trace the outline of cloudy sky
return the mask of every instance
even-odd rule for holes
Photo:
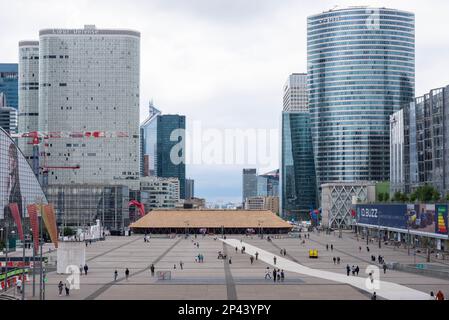
[[[153,99],[156,106],[165,113],[177,113],[187,115],[188,132],[192,132],[193,123],[197,123],[203,130],[216,129],[222,133],[227,129],[278,129],[282,104],[282,88],[289,73],[306,71],[306,17],[338,6],[369,5],[402,9],[414,12],[416,16],[416,92],[418,96],[433,88],[449,84],[449,43],[447,33],[449,29],[449,1],[445,0],[332,1],[324,0],[156,0],[78,0],[74,1],[54,0],[0,0],[0,49],[0,62],[17,62],[19,40],[38,39],[38,30],[45,28],[81,28],[86,24],[94,24],[101,28],[129,28],[141,31],[141,121],[147,116],[148,100]],[[241,197],[241,169],[246,165],[217,165],[210,162],[200,164],[196,161],[187,166],[187,176],[195,179],[196,196],[205,197],[210,201],[239,201]],[[274,140],[267,152],[271,161],[255,165],[248,159],[247,167],[260,167],[261,172],[277,167],[278,155],[278,139]],[[227,150],[216,139],[194,138],[193,132],[191,146],[202,145],[204,149],[192,151],[198,155],[209,145],[225,154]]]

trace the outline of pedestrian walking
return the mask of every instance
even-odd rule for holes
[[[280,275],[280,271],[278,268],[277,273],[277,281],[280,282],[281,274]]]
[[[276,282],[277,278],[277,272],[275,268],[273,270],[273,281]]]
[[[268,266],[265,271],[265,281],[268,277],[271,281],[271,276],[270,269]]]
[[[174,264],[174,269],[176,269],[176,264]]]
[[[151,264],[150,268],[151,276],[154,277],[155,268],[154,264]]]
[[[444,295],[440,289],[437,293],[436,298],[436,300],[444,300]]]
[[[369,274],[369,278],[372,284],[374,281],[373,274],[371,271]]]
[[[436,300],[433,290],[432,292],[431,290],[429,300]]]
[[[116,269],[114,272],[114,281],[117,281],[118,273],[118,272]]]
[[[353,265],[351,269],[352,275],[355,276],[355,266]]]
[[[228,261],[229,264],[232,264],[231,256]]]
[[[126,268],[125,273],[126,280],[128,280],[129,274],[130,273],[128,268]]]
[[[359,247],[359,251],[360,253],[362,249],[360,245]]]
[[[258,259],[258,257],[259,253],[257,252],[256,251],[255,256],[256,262]]]
[[[336,263],[336,257],[333,257],[334,266]]]
[[[329,248],[329,245],[327,243],[326,245],[326,249],[328,252]]]
[[[273,258],[274,265],[276,265],[276,264],[277,259],[275,255]]]
[[[281,282],[283,282],[285,278],[285,275],[283,270],[281,270]]]
[[[237,254],[238,248],[238,247],[235,247],[235,251]]]
[[[250,262],[252,265],[254,261],[254,257],[252,256],[250,256]]]
[[[358,276],[360,269],[358,265],[357,264],[355,271],[356,271],[356,275]]]
[[[347,272],[347,276],[351,275],[350,274],[350,267],[348,264],[346,267]]]
[[[287,253],[285,247],[284,250],[284,255],[285,257]]]
[[[22,292],[22,280],[19,278],[16,283],[16,287],[19,294],[23,293]]]
[[[340,257],[337,257],[337,264],[340,264]]]
[[[384,262],[383,266],[383,270],[385,275],[387,268],[387,266]]]
[[[370,253],[370,250],[368,246],[366,248],[368,253],[369,251]]]
[[[85,264],[83,270],[84,268],[85,275],[87,275],[88,268],[87,264]]]
[[[63,291],[64,285],[62,281],[61,280],[58,284],[58,288],[59,296],[61,296]]]
[[[371,298],[371,300],[377,300],[377,297],[376,292],[374,292]]]
[[[67,284],[66,282],[65,287],[66,296],[69,296],[70,290],[69,286]]]
[[[179,263],[181,270],[183,270],[183,263],[181,260]]]
[[[333,251],[333,244],[331,244],[331,251]]]

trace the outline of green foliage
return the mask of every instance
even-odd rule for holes
[[[411,201],[415,201],[417,200],[421,202],[434,202],[439,201],[441,197],[439,192],[432,186],[430,186],[426,184],[426,185],[419,187],[411,194],[410,199]]]
[[[407,202],[409,201],[409,197],[407,195],[400,192],[396,192],[393,196],[392,201],[399,202]]]
[[[63,236],[72,236],[76,234],[76,233],[73,229],[69,227],[65,227],[63,230]]]

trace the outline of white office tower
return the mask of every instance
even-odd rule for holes
[[[307,74],[303,73],[294,73],[289,76],[284,87],[283,111],[288,112],[303,112],[308,111],[308,102],[307,79]]]
[[[19,101],[18,104],[18,131],[21,133],[38,131],[39,99],[39,41],[19,41],[19,61],[18,94]],[[35,173],[38,173],[38,168],[32,165],[37,165],[36,159],[38,156],[36,149],[36,154],[33,154],[33,147],[31,139],[26,139],[22,138],[18,140],[19,147],[22,152]]]
[[[39,131],[55,133],[48,140],[48,148],[39,151],[46,153],[43,166],[48,172],[48,185],[73,184],[119,184],[135,189],[139,189],[139,90],[140,68],[140,32],[129,30],[98,29],[94,26],[85,26],[84,29],[45,29],[40,31],[39,70]]]

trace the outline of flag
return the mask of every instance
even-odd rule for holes
[[[10,203],[9,206],[10,211],[12,215],[17,226],[18,232],[19,237],[21,241],[24,241],[24,236],[22,227],[21,218],[19,211],[19,208],[17,203]]]
[[[42,216],[44,220],[45,225],[50,236],[52,242],[55,246],[55,248],[58,248],[58,235],[56,222],[56,218],[53,206],[52,204],[48,204],[43,206],[43,209]]]
[[[38,211],[38,207],[36,204],[32,204],[27,206],[27,209],[30,220],[30,224],[32,229],[34,244],[35,253],[36,252],[38,252],[39,242],[39,232]]]

